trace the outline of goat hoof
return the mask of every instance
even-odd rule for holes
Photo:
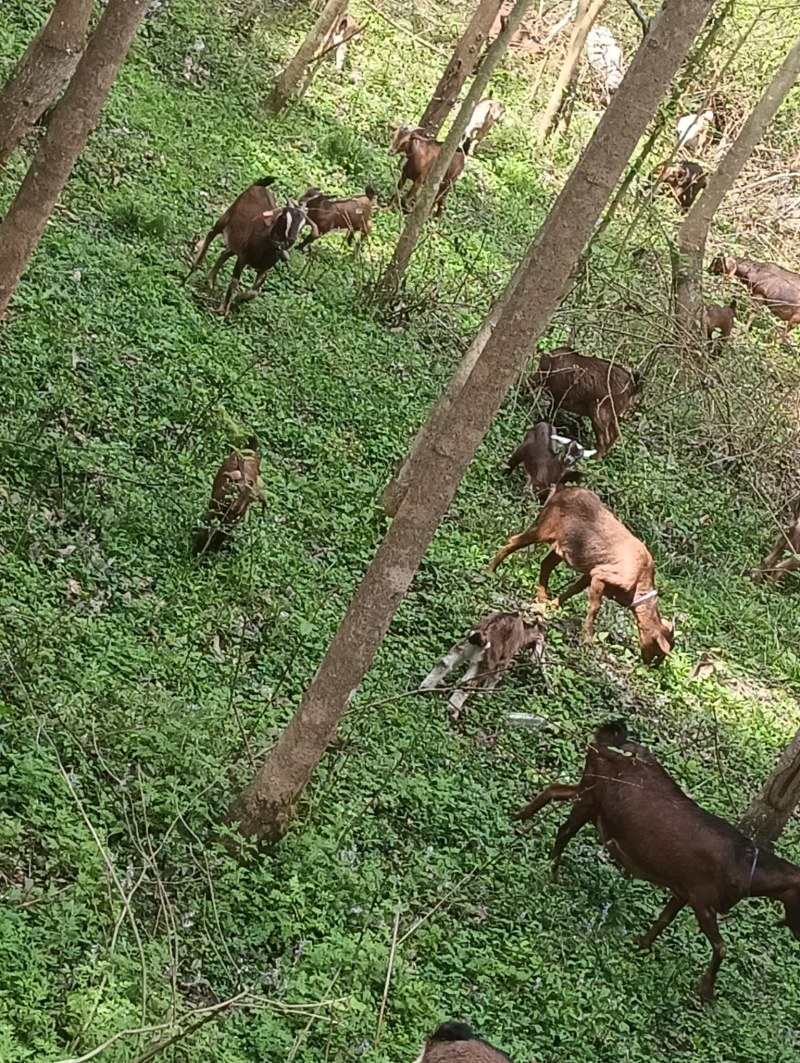
[[[538,588],[536,594],[536,600],[537,604],[546,605],[548,601],[547,591],[542,588]],[[556,608],[558,604],[558,598],[553,599],[553,604]]]

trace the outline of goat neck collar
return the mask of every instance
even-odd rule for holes
[[[649,591],[635,599],[631,604],[629,608],[634,611],[643,604],[657,597],[658,591],[655,589]]]

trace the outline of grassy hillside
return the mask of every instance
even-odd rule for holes
[[[404,307],[387,323],[373,315],[365,297],[400,232],[397,211],[380,211],[368,251],[353,258],[337,236],[270,275],[260,298],[221,321],[200,281],[180,287],[191,243],[251,180],[270,173],[286,195],[313,183],[337,193],[375,184],[387,204],[398,167],[386,154],[389,122],[418,117],[442,68],[464,5],[393,3],[352,7],[369,28],[342,76],[326,68],[305,100],[267,122],[256,104],[309,23],[306,6],[274,3],[249,39],[236,32],[236,9],[206,0],[173,0],[148,19],[0,332],[0,640],[0,1060],[9,1063],[77,1058],[128,1029],[95,1058],[114,1063],[148,1059],[153,1040],[189,1027],[185,1012],[248,993],[230,1011],[158,1053],[163,1061],[413,1060],[426,1033],[443,1017],[465,1017],[519,1062],[789,1063],[800,1045],[798,948],[766,903],[742,904],[722,927],[728,946],[715,1010],[698,1010],[691,992],[710,951],[686,914],[647,956],[633,944],[664,900],[660,891],[616,872],[587,831],[568,851],[560,885],[549,884],[547,854],[560,814],[543,814],[521,835],[511,827],[509,812],[547,780],[577,778],[588,734],[601,719],[623,715],[699,801],[731,819],[741,811],[800,722],[797,585],[757,588],[747,576],[774,539],[798,426],[799,364],[766,315],[710,366],[681,365],[669,344],[668,244],[677,220],[669,201],[628,199],[594,250],[547,337],[645,369],[647,390],[609,458],[588,468],[586,481],[649,545],[656,559],[664,613],[677,621],[677,650],[657,673],[639,664],[630,616],[605,604],[595,646],[579,647],[580,597],[550,624],[547,688],[534,666],[518,665],[491,698],[474,699],[463,735],[449,729],[442,700],[410,694],[441,653],[484,611],[532,598],[537,558],[517,555],[493,578],[484,567],[506,535],[532,518],[531,504],[497,471],[541,406],[521,392],[510,397],[465,480],[339,736],[307,794],[296,828],[274,854],[235,863],[212,838],[220,815],[292,714],[385,527],[374,501],[482,317],[514,267],[597,120],[587,80],[567,137],[542,149],[532,129],[555,72],[513,60],[491,86],[510,112],[476,156],[414,261]],[[800,144],[799,99],[791,99],[721,217],[712,243],[800,267],[785,201],[794,191],[792,174]],[[797,27],[798,13],[742,5],[685,89],[682,107],[701,103],[709,83],[725,96],[735,125]],[[268,504],[234,550],[201,566],[187,548],[217,466],[234,441],[232,423],[260,437]],[[21,53],[49,5],[35,0],[0,10],[0,77]],[[608,14],[630,54],[639,33],[624,3]],[[0,179],[0,207],[9,204],[27,160],[20,152]],[[514,710],[547,716],[548,732],[514,731],[505,718]],[[395,924],[398,942],[379,1045],[375,1034]],[[780,849],[800,861],[796,820]],[[703,653],[715,660],[713,675],[691,678]],[[734,294],[711,279],[711,294]]]

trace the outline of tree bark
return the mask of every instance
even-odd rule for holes
[[[678,342],[685,352],[704,339],[704,307],[702,295],[702,270],[706,244],[711,223],[725,196],[729,191],[792,87],[800,76],[800,37],[798,37],[754,108],[714,174],[708,180],[707,186],[691,207],[679,230],[677,251],[673,258],[673,283],[675,291],[675,315]]]
[[[798,731],[781,756],[777,765],[766,781],[760,792],[745,812],[738,826],[740,830],[760,844],[770,848],[779,837],[800,802],[800,731]]]
[[[49,125],[17,195],[0,227],[0,320],[4,317],[19,280],[41,237],[48,219],[90,134],[98,119],[108,93],[127,54],[137,30],[148,9],[148,0],[110,0],[64,93],[54,110]]]
[[[463,138],[476,104],[481,98],[492,75],[502,60],[511,37],[534,0],[517,0],[502,30],[487,52],[425,182],[418,194],[386,270],[376,286],[375,297],[377,302],[384,303],[391,299],[399,288],[424,226],[432,210],[444,176]]]
[[[566,56],[551,97],[539,123],[539,136],[543,139],[547,138],[552,131],[566,99],[567,92],[574,79],[587,37],[607,0],[579,0]]]
[[[452,56],[419,123],[427,135],[434,137],[438,134],[457,100],[464,83],[472,74],[478,61],[481,51],[504,0],[479,0],[478,5],[466,30],[456,45]]]
[[[0,93],[0,167],[4,166],[11,154],[26,134],[54,102],[63,86],[74,73],[84,48],[88,25],[94,0],[57,0],[47,22],[34,38]]]
[[[714,0],[667,0],[583,153],[537,235],[527,269],[518,282],[513,299],[507,303],[482,354],[430,444],[399,511],[378,549],[316,674],[288,726],[251,781],[231,807],[230,816],[245,836],[276,840],[288,830],[297,803],[354,696],[470,462],[496,414],[507,391],[529,355],[569,281],[570,271],[617,181]]]
[[[277,79],[270,93],[262,102],[263,109],[273,115],[279,113],[291,97],[297,95],[301,87],[306,69],[314,59],[326,36],[335,24],[346,12],[348,0],[328,0],[321,13],[297,52]]]

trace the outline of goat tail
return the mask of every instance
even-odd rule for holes
[[[267,176],[257,180],[253,183],[255,186],[264,187],[269,187],[278,179],[274,176]]]
[[[617,719],[606,723],[599,727],[595,735],[595,740],[597,744],[607,746],[611,745],[620,746],[627,742],[629,738],[627,727],[625,721],[621,719]]]
[[[257,436],[253,435],[249,436],[242,449],[244,450],[257,451],[259,445]]]
[[[644,374],[638,369],[631,370],[631,376],[634,392],[638,392],[643,386],[645,381]]]
[[[378,192],[372,185],[368,184],[365,188],[365,194],[368,199],[373,200],[377,200],[378,196]]]

